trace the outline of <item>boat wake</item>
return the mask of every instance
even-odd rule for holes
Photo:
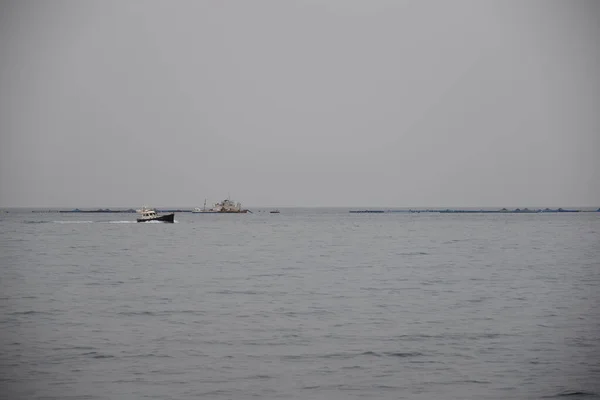
[[[81,224],[90,223],[94,223],[94,221],[52,221],[53,223],[64,224]]]
[[[138,222],[134,220],[120,220],[116,221],[25,221],[28,223],[45,223],[49,222],[59,224],[89,224],[93,223],[108,224],[137,224]],[[163,224],[166,222],[160,221],[147,221],[143,224]],[[174,219],[174,223],[178,223],[180,222]]]
[[[157,220],[155,221],[150,221],[140,222],[140,224],[169,224],[169,222],[161,221]],[[179,221],[175,220],[174,219],[173,223],[179,223]],[[137,221],[127,221],[133,223],[137,223]]]

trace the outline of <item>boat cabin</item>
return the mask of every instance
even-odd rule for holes
[[[147,217],[148,219],[153,218],[155,218],[157,215],[155,210],[145,207],[144,206],[141,210],[137,210],[145,220]]]

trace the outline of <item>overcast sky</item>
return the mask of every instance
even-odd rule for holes
[[[213,0],[167,1],[87,0],[19,1],[0,1],[0,206],[201,206],[206,197],[210,203],[228,196],[251,206],[600,206],[600,2],[569,0],[430,1],[374,0]]]

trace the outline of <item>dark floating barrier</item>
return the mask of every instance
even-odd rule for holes
[[[122,210],[100,209],[92,210],[81,210],[77,208],[73,210],[59,210],[60,213],[136,213],[136,210],[132,209]]]
[[[511,213],[509,214],[518,213],[566,213],[589,212],[600,212],[600,208],[597,210],[590,210],[564,209],[563,208],[553,209],[548,208],[542,209],[531,209],[525,208],[521,209],[519,208],[511,210],[505,208],[498,210],[486,210],[482,209],[478,210],[452,209],[434,209],[412,210],[413,209],[405,210],[350,210],[349,213],[424,213],[471,213],[469,214],[478,213]]]
[[[116,213],[134,213],[138,212],[134,209],[127,209],[123,210],[117,209],[79,209],[78,208],[71,210],[32,210],[32,212],[37,213],[84,213],[88,214],[109,213],[113,214]],[[194,211],[190,209],[156,209],[157,212],[166,213],[191,213]],[[243,210],[242,213],[251,213],[251,210]]]

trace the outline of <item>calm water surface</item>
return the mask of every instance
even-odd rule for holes
[[[340,209],[282,209],[282,214],[210,215],[176,214],[177,224],[136,224],[134,214],[72,214],[13,212],[0,214],[0,395],[8,399],[359,399],[483,399],[600,398],[600,213],[556,214],[352,214]]]

